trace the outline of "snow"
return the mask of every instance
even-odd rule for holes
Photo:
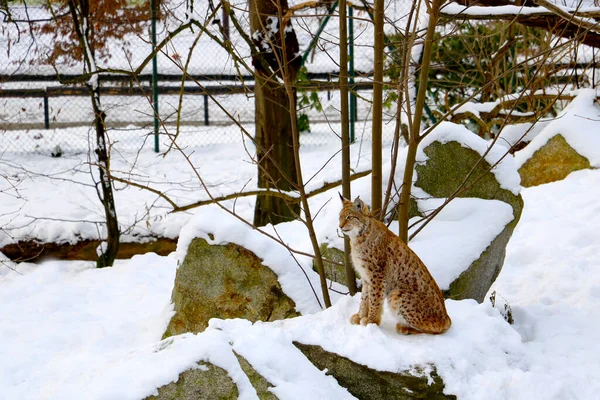
[[[177,61],[185,60],[194,41],[199,36],[197,45],[191,56],[188,73],[195,75],[204,74],[237,74],[241,71],[245,76],[253,74],[247,67],[251,65],[249,46],[231,23],[230,40],[242,62],[237,62],[224,48],[196,26],[185,30],[174,37],[157,57],[159,73],[181,75],[181,69]],[[26,34],[19,40],[19,32],[29,32],[29,27],[26,23],[5,24],[6,30],[0,37],[0,41],[10,52],[10,61],[7,56],[0,61],[0,73],[9,75],[16,73],[56,75],[52,66],[40,60],[42,55],[48,54],[55,44],[51,35],[38,35],[33,45]],[[132,71],[137,69],[152,51],[148,21],[145,35],[126,34],[122,39],[110,44],[108,59],[98,60],[98,68]],[[206,20],[210,14],[208,2],[197,2],[192,13],[178,2],[166,2],[160,5],[169,12],[166,21],[157,23],[157,43],[161,42],[168,34],[192,19],[217,38],[222,38],[218,26]],[[308,57],[306,66],[309,72],[338,72],[339,68],[336,62],[339,58],[337,11],[325,28],[316,46],[317,50]],[[371,46],[373,42],[373,26],[365,12],[358,12],[355,24],[355,67],[357,71],[372,71],[373,53]],[[302,52],[306,50],[320,24],[321,18],[315,18],[315,9],[308,9],[297,14],[292,21]],[[402,18],[410,9],[410,3],[402,4],[387,0],[386,16],[402,26]],[[234,1],[230,5],[245,33],[249,32],[249,21],[246,2]],[[49,11],[37,6],[27,6],[31,19],[51,19]],[[81,73],[81,66],[75,65],[60,65],[60,74]],[[10,6],[12,13],[26,19],[25,7]],[[278,26],[272,18],[269,27],[271,32],[277,32]],[[151,63],[147,63],[142,73],[151,73]],[[301,2],[290,1],[290,7]],[[317,14],[325,14],[322,8]]]
[[[459,125],[444,122],[431,132],[419,146],[418,163],[427,160],[422,148],[436,141],[443,143],[456,141],[482,155],[491,166],[502,187],[524,197],[525,208],[508,247],[503,270],[492,288],[510,304],[516,324],[510,326],[488,302],[445,301],[454,325],[442,336],[398,336],[394,321],[385,313],[381,327],[350,325],[350,316],[358,310],[359,296],[344,295],[344,286],[332,284],[333,307],[322,311],[318,277],[312,269],[311,246],[301,221],[264,227],[260,233],[217,205],[174,214],[166,200],[135,187],[116,184],[116,203],[124,241],[149,241],[158,236],[180,238],[176,252],[164,258],[151,253],[117,261],[113,268],[95,269],[94,263],[47,260],[36,264],[11,262],[0,252],[0,313],[4,322],[0,335],[0,397],[8,399],[81,399],[140,399],[156,393],[157,388],[177,379],[180,373],[206,361],[225,369],[237,386],[242,400],[258,398],[235,355],[241,355],[274,386],[270,389],[279,399],[354,399],[336,380],[311,364],[292,342],[317,345],[377,370],[396,372],[436,369],[445,384],[445,392],[466,399],[528,400],[534,398],[565,400],[597,398],[600,387],[596,376],[600,366],[597,336],[600,326],[596,313],[600,305],[600,204],[600,170],[572,172],[565,180],[522,190],[516,169],[552,136],[561,132],[570,145],[597,167],[600,163],[600,144],[597,138],[598,111],[592,91],[583,90],[557,119],[533,126],[531,144],[512,158],[504,146],[530,127],[525,125],[506,129],[494,147]],[[66,243],[103,238],[102,217],[85,152],[54,158],[48,156],[57,145],[66,148],[76,135],[76,129],[4,132],[0,152],[0,246],[22,239]],[[250,249],[274,270],[284,291],[294,300],[303,317],[269,323],[212,319],[206,332],[160,339],[174,310],[170,301],[176,269],[193,237],[202,237],[213,243],[237,243]],[[179,206],[210,198],[197,181],[197,171],[215,196],[256,189],[256,166],[252,164],[253,146],[240,144],[240,131],[229,127],[185,127],[178,139],[190,161],[174,151],[162,157],[125,139],[147,137],[144,129],[115,132],[111,167],[122,176],[166,192]],[[460,198],[454,200],[409,243],[427,265],[443,289],[478,257],[513,217],[511,206],[498,201]],[[302,137],[301,156],[309,191],[340,178],[341,157],[334,141],[317,139]],[[310,199],[311,210],[319,210],[314,226],[319,242],[342,248],[342,240],[336,233],[339,205],[336,188]],[[211,55],[210,66],[192,60],[190,73],[233,73],[235,64],[212,42],[202,37],[193,58]],[[337,24],[333,17],[317,47],[322,49],[308,65],[309,71],[336,71]],[[356,20],[357,69],[370,70],[372,63],[372,30],[369,23]],[[135,67],[150,50],[143,38],[129,36],[123,41],[147,49],[122,58],[125,46],[115,45],[112,58],[101,67]],[[350,148],[353,172],[367,171],[371,162],[371,147],[359,141]],[[238,216],[251,221],[255,201],[251,197],[221,203]],[[24,72],[53,74],[51,67],[25,63],[0,64],[2,73]],[[309,17],[295,21],[301,47],[306,46],[314,28]],[[17,154],[18,142],[4,140],[8,134],[36,142],[38,154]],[[417,191],[420,211],[428,212],[444,201]],[[353,181],[352,192],[368,201],[370,176]],[[403,4],[387,1],[386,18],[399,19],[407,11]],[[188,31],[175,40],[170,55],[188,47],[195,34]],[[208,134],[220,136],[220,144],[203,147],[193,140]],[[161,73],[180,73],[177,67],[160,54]],[[312,127],[334,136],[341,129],[337,123]],[[118,101],[113,107],[131,121],[134,107],[120,107]],[[51,44],[47,38],[40,38],[38,53]],[[247,57],[242,40],[234,34],[232,39]],[[28,43],[14,43],[14,55]],[[61,72],[80,72],[77,64]],[[268,238],[266,234],[280,238],[282,245]],[[466,12],[482,12],[473,6]],[[202,4],[196,17],[207,8]]]
[[[216,205],[212,205],[198,210],[193,219],[182,228],[177,247],[177,256],[182,262],[187,252],[188,246],[194,238],[199,237],[204,239],[211,244],[220,244],[235,243],[253,252],[262,259],[263,264],[271,268],[277,275],[283,290],[296,304],[296,310],[304,314],[319,311],[323,302],[320,291],[319,277],[312,269],[312,258],[299,254],[292,254],[286,246],[288,243],[295,250],[301,251],[312,254],[307,229],[302,223],[298,221],[255,229]],[[333,288],[339,291],[344,290],[342,286],[334,283]],[[319,296],[319,301],[314,297],[311,285]],[[278,245],[272,239],[279,239],[283,242]],[[332,291],[332,297],[336,297],[337,293]],[[215,224],[216,219],[220,224]]]
[[[542,6],[532,7],[514,5],[488,6],[465,6],[452,2],[445,5],[442,9],[443,13],[449,15],[471,15],[475,16],[484,15],[530,15],[551,13],[548,8]],[[593,1],[583,0],[576,0],[570,1],[571,4],[567,5],[565,1],[554,1],[550,0],[551,3],[564,11],[573,13],[594,12],[598,12],[598,6]]]
[[[481,103],[473,101],[466,102],[455,109],[451,112],[455,115],[463,113],[470,113],[477,117],[481,117],[480,113],[490,113],[498,106],[502,104],[502,101],[508,100],[512,98],[518,98],[521,94],[514,94],[510,96],[505,96],[501,99],[494,101]],[[512,109],[513,110],[505,109],[501,109],[497,113],[501,115],[506,114],[510,114],[514,116],[522,116],[531,115],[531,113],[526,112],[522,112]]]
[[[524,190],[525,210],[507,250],[507,256],[502,273],[492,288],[507,298],[512,307],[516,323],[515,328],[531,351],[529,373],[529,378],[522,383],[531,386],[531,391],[540,390],[534,397],[564,399],[590,399],[598,397],[598,382],[590,373],[598,368],[597,334],[600,324],[597,317],[597,311],[600,304],[600,275],[598,271],[600,256],[597,246],[600,241],[600,235],[597,228],[600,223],[600,207],[597,201],[600,185],[600,171],[585,170],[572,173],[563,181]]]
[[[589,170],[572,173],[566,180],[523,190],[525,208],[507,250],[507,261],[493,288],[512,306],[515,325],[510,326],[488,302],[446,301],[453,325],[447,333],[437,336],[400,336],[394,332],[394,322],[386,313],[381,327],[349,325],[348,319],[358,309],[359,297],[336,295],[333,308],[320,312],[306,300],[306,315],[291,320],[253,324],[243,320],[212,320],[207,331],[198,335],[186,334],[161,341],[161,336],[172,313],[170,298],[176,266],[191,235],[211,231],[215,241],[236,239],[250,246],[271,265],[284,262],[286,256],[278,245],[244,229],[235,220],[215,209],[199,212],[183,231],[179,251],[167,257],[148,254],[117,262],[114,268],[97,270],[88,262],[47,261],[39,264],[0,265],[0,312],[8,323],[0,333],[0,387],[5,399],[77,399],[85,392],[88,399],[140,399],[150,394],[202,360],[223,367],[237,384],[242,398],[256,398],[232,351],[244,356],[273,386],[272,391],[281,399],[320,398],[352,398],[336,381],[310,364],[291,343],[295,341],[317,345],[378,370],[398,372],[411,368],[433,366],[446,384],[445,392],[463,399],[591,399],[600,388],[594,377],[600,365],[596,336],[600,323],[595,316],[600,303],[599,242],[600,209],[596,200],[600,194],[600,170]],[[431,224],[430,244],[419,250],[420,241],[428,240],[427,227],[411,244],[425,260],[428,255],[451,264],[450,256],[462,252],[472,237],[443,248],[434,247],[452,239],[452,230],[442,228],[454,218],[477,225],[490,218],[506,218],[489,226],[501,226],[510,216],[509,207],[488,201],[480,208],[475,199],[459,199],[440,215],[438,228]],[[295,264],[276,267],[283,286],[309,291]],[[306,244],[296,222],[276,226],[280,235],[294,247],[305,249]],[[335,229],[336,206],[324,208],[316,226],[321,237]]]
[[[579,154],[587,158],[592,167],[600,167],[600,135],[597,128],[598,122],[600,119],[600,108],[596,104],[596,91],[592,89],[582,89],[576,92],[577,95],[573,101],[533,139],[530,144],[520,151],[515,154],[515,162],[519,168],[528,160],[553,137],[558,134],[564,137],[567,143]]]
[[[514,5],[506,5],[490,7],[484,6],[465,6],[452,2],[444,6],[441,11],[445,14],[450,15],[476,15],[474,16],[483,15],[530,15],[540,13],[548,13],[548,9],[541,7],[526,7]]]
[[[34,239],[40,242],[74,243],[83,239],[103,239],[102,223],[104,212],[97,198],[90,171],[87,154],[72,154],[56,158],[48,156],[57,142],[49,139],[40,144],[40,154],[24,154],[8,151],[1,153],[0,166],[9,179],[0,179],[0,247],[15,242],[15,237],[24,240]],[[255,149],[250,142],[241,143],[241,131],[228,127],[206,127],[202,129],[184,129],[177,140],[189,158],[191,165],[176,151],[169,152],[165,157],[131,143],[126,139],[142,133],[134,131],[122,136],[112,135],[111,167],[115,175],[163,191],[180,206],[210,199],[191,166],[195,166],[213,196],[219,196],[257,189],[255,164],[250,161]],[[193,211],[171,213],[172,206],[155,194],[116,182],[115,199],[123,241],[147,241],[159,237],[177,238],[184,224],[190,220]],[[319,141],[310,134],[303,138],[301,152],[309,191],[318,188],[325,182],[332,182],[341,179],[341,169],[329,168],[319,171],[323,161],[331,158],[330,165],[340,165],[341,156],[336,146],[309,145]],[[353,147],[352,165],[358,173],[370,167],[370,144],[357,142]],[[243,218],[252,219],[254,200],[249,197],[236,201],[236,210]],[[320,126],[315,124],[316,133],[322,129],[325,143],[339,140],[335,133],[341,126],[333,124]],[[194,145],[195,138],[204,135],[217,135],[223,144],[207,146]],[[61,146],[73,137],[71,132],[56,132]],[[164,136],[160,147],[166,151],[169,144]],[[62,190],[55,190],[58,183]]]
[[[426,265],[442,290],[449,289],[450,284],[477,259],[481,254],[514,218],[512,208],[509,204],[496,200],[487,200],[472,198],[457,198],[450,202],[409,244]],[[438,199],[432,198],[418,201],[419,211],[424,212],[430,212],[440,206],[447,199]],[[409,225],[417,222],[420,218],[414,218],[409,221]],[[396,223],[392,231],[397,232]],[[419,228],[418,223],[414,229]]]
[[[540,120],[534,124],[528,122],[509,125],[505,125],[499,134],[498,137],[497,143],[504,146],[508,149],[520,142],[526,143],[532,140],[547,126],[550,120]]]
[[[428,159],[423,150],[434,142],[446,143],[454,141],[460,143],[462,147],[469,148],[485,158],[489,165],[493,167],[491,171],[495,176],[499,183],[501,188],[511,191],[513,194],[518,195],[521,189],[520,182],[520,177],[512,157],[506,157],[507,149],[503,146],[497,146],[493,143],[485,141],[467,129],[465,126],[449,122],[442,122],[436,127],[419,143],[419,147],[417,151],[417,162],[424,162]]]
[[[597,228],[600,223],[600,170],[577,171],[563,181],[522,190],[526,207],[507,250],[506,264],[492,289],[504,296],[512,308],[515,324],[509,326],[489,302],[445,301],[454,324],[447,333],[437,336],[401,336],[394,332],[394,321],[385,313],[382,326],[353,326],[347,321],[358,308],[359,297],[341,296],[332,308],[289,320],[254,324],[244,320],[211,320],[208,330],[200,334],[186,334],[160,341],[172,311],[169,302],[177,261],[176,254],[165,258],[150,254],[119,262],[113,269],[94,269],[91,263],[49,261],[39,265],[19,264],[20,274],[6,270],[0,277],[0,311],[8,323],[0,333],[0,386],[5,399],[78,399],[84,392],[89,399],[141,399],[203,360],[224,368],[236,383],[242,399],[256,398],[232,351],[242,356],[273,385],[272,391],[282,400],[311,398],[338,399],[354,398],[332,378],[310,364],[291,342],[317,345],[377,370],[397,372],[432,364],[446,384],[445,392],[461,399],[593,399],[600,387],[595,377],[600,364],[596,338],[600,323],[596,317],[600,301],[600,238]]]

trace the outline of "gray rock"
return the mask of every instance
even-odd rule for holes
[[[347,280],[344,262],[344,252],[334,247],[330,247],[325,243],[320,246],[321,254],[324,259],[338,263],[340,264],[335,264],[324,261],[324,265],[325,275],[328,279],[341,284],[347,286]],[[317,271],[316,265],[313,261],[313,270]],[[361,278],[356,274],[358,279]]]
[[[201,368],[188,370],[180,374],[176,382],[172,382],[158,389],[158,395],[147,397],[147,400],[196,400],[200,399],[207,400],[233,400],[237,399],[239,394],[237,386],[229,376],[225,370],[209,363],[198,363]]]
[[[355,397],[362,400],[379,400],[438,399],[457,399],[452,395],[443,394],[444,385],[443,381],[434,371],[429,375],[417,376],[408,372],[397,373],[376,371],[342,356],[323,350],[320,346],[308,345],[294,342],[294,344],[318,369],[327,370],[327,374],[333,376],[341,386],[345,388]],[[432,383],[428,384],[431,379]]]
[[[166,385],[158,389],[158,395],[148,397],[147,400],[218,400],[237,399],[239,394],[237,386],[229,376],[225,370],[207,362],[199,362],[200,369],[190,369],[180,374],[177,380]],[[267,389],[273,386],[266,379],[256,372],[249,362],[238,354],[234,352],[244,373],[246,374],[256,391],[257,395],[260,400],[277,400],[278,398]]]
[[[500,272],[505,259],[506,247],[514,229],[520,218],[523,207],[522,197],[502,188],[493,173],[489,172],[490,166],[477,152],[461,146],[458,142],[450,142],[443,144],[439,142],[434,142],[423,150],[429,158],[427,162],[416,166],[418,178],[415,184],[434,197],[439,198],[446,198],[451,196],[473,169],[474,171],[466,182],[468,189],[459,194],[458,197],[470,197],[502,201],[508,203],[513,209],[514,218],[492,242],[479,258],[470,265],[450,286],[448,290],[444,292],[445,297],[455,299],[462,299],[471,298],[483,303],[486,294]]]
[[[253,253],[235,244],[219,245],[210,245],[204,239],[196,238],[191,243],[184,261],[177,271],[172,296],[175,312],[168,326],[163,338],[187,332],[197,333],[206,329],[210,318],[243,318],[252,321],[271,321],[296,316],[295,304],[282,290],[274,272],[262,264],[260,259]]]

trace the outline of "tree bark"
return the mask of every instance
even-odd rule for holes
[[[293,140],[289,110],[288,98],[284,87],[278,83],[257,75],[255,89],[255,118],[256,128],[255,139],[257,143],[258,175],[258,188],[277,189],[283,191],[291,191],[296,189],[294,186],[297,174],[294,161],[293,148]],[[274,224],[295,219],[300,210],[297,203],[291,204],[283,199],[266,195],[258,195],[254,215],[254,225],[263,226],[269,223]]]
[[[99,102],[99,93],[98,88],[95,88],[92,98],[92,102],[94,111],[94,122],[96,133],[96,147],[95,152],[97,157],[99,177],[100,178],[99,185],[102,187],[98,191],[105,213],[107,232],[106,247],[98,251],[97,268],[112,266],[116,257],[119,248],[120,240],[120,233],[112,187],[112,181],[109,174],[110,162],[109,154],[107,145],[105,125],[105,113],[101,110]]]
[[[442,13],[447,18],[454,20],[505,20],[511,22],[516,22],[529,27],[542,29],[562,38],[571,39],[591,47],[600,48],[600,33],[594,29],[589,29],[576,22],[584,18],[597,18],[596,12],[578,12],[578,18],[572,17],[564,18],[550,11],[530,14],[487,12],[482,11],[482,13],[474,15],[465,13],[459,15]],[[466,6],[474,6],[489,7],[492,12],[494,7],[509,5],[523,5],[527,7],[536,7],[538,2],[530,0],[520,2],[514,2],[506,0],[456,0],[455,3]]]
[[[375,0],[374,5],[374,29],[375,33],[374,42],[374,70],[373,93],[372,145],[372,151],[371,210],[374,216],[379,219],[383,219],[385,212],[382,208],[382,134],[383,108],[383,81],[384,59],[384,0]]]
[[[258,187],[286,191],[293,191],[297,189],[297,171],[294,163],[292,118],[289,111],[296,111],[295,99],[296,95],[294,90],[294,104],[290,104],[283,82],[284,72],[290,76],[284,78],[295,81],[300,64],[299,47],[295,32],[287,26],[281,27],[284,15],[288,9],[287,0],[250,0],[250,22],[253,40],[258,52],[252,55],[255,68],[255,116],[258,171]],[[259,226],[293,220],[300,214],[300,208],[297,203],[291,204],[280,198],[258,195],[255,208],[254,225]],[[285,41],[285,47],[281,42],[283,37]],[[280,28],[286,33],[281,35]],[[276,21],[276,30],[272,28]],[[283,62],[288,65],[283,69]]]
[[[102,242],[97,251],[98,258],[96,263],[98,268],[112,266],[116,257],[119,247],[120,234],[110,173],[110,158],[106,134],[105,119],[106,115],[101,106],[100,95],[100,88],[98,80],[98,71],[91,39],[92,34],[90,16],[90,4],[88,0],[78,2],[70,0],[68,5],[73,21],[73,28],[79,40],[83,57],[84,74],[89,76],[86,84],[90,90],[92,107],[94,114],[94,126],[96,133],[96,146],[95,150],[99,179],[96,183],[96,190],[105,212],[107,232],[106,247]]]

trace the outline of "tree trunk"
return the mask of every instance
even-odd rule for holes
[[[374,5],[374,67],[373,90],[373,107],[372,130],[372,151],[371,200],[371,211],[375,217],[382,220],[386,212],[382,208],[382,134],[383,108],[383,86],[384,54],[384,9],[385,5],[383,0],[375,0]]]
[[[101,110],[99,102],[99,89],[97,86],[92,95],[92,102],[95,116],[94,122],[96,133],[96,148],[95,152],[97,157],[99,176],[100,180],[99,184],[101,188],[97,190],[104,209],[106,221],[107,231],[106,247],[98,251],[97,268],[100,268],[112,266],[116,257],[119,247],[120,234],[111,179],[109,174],[110,162],[107,144],[104,120],[106,114]]]
[[[296,189],[292,183],[297,183],[296,178],[297,174],[294,161],[293,146],[293,140],[288,100],[284,86],[258,75],[257,74],[255,89],[255,114],[256,132],[258,167],[258,187],[290,191]],[[292,205],[277,197],[265,195],[258,195],[255,208],[254,221],[254,226],[262,226],[270,223],[274,224],[295,219],[300,212],[298,203]],[[295,103],[292,108],[295,110]]]
[[[285,26],[281,30],[282,18],[288,8],[287,0],[250,0],[250,17],[252,36],[258,52],[252,55],[255,68],[255,116],[258,169],[258,187],[288,191],[297,190],[297,173],[294,162],[292,119],[289,110],[296,111],[296,104],[291,104],[283,84],[284,70],[289,76],[285,78],[294,82],[300,65],[299,48],[296,36],[291,26]],[[254,225],[261,226],[270,223],[274,224],[295,219],[300,212],[299,204],[288,204],[282,199],[265,195],[259,195],[255,206]],[[283,62],[287,63],[287,67],[283,68]],[[284,39],[286,46],[281,46]],[[281,48],[285,47],[285,53]],[[276,29],[272,29],[275,24]]]
[[[92,25],[90,19],[90,4],[88,0],[79,1],[71,0],[67,3],[73,20],[73,26],[81,47],[84,69],[83,73],[89,75],[87,83],[91,93],[91,101],[94,114],[94,126],[96,133],[96,146],[95,152],[100,181],[96,183],[96,190],[105,212],[107,231],[106,247],[102,242],[97,251],[98,258],[96,265],[100,268],[112,266],[116,257],[119,247],[120,234],[110,174],[110,159],[105,126],[105,119],[106,115],[101,106],[100,95],[100,89],[98,81],[98,71],[91,39],[92,33]]]

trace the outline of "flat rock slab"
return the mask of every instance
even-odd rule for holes
[[[374,370],[334,353],[326,351],[319,346],[302,344],[298,342],[293,343],[317,368],[326,371],[338,381],[339,385],[345,388],[355,397],[362,400],[397,400],[420,399],[457,399],[452,395],[443,394],[444,384],[440,377],[434,372],[421,376],[417,376],[408,372],[396,373]]]

